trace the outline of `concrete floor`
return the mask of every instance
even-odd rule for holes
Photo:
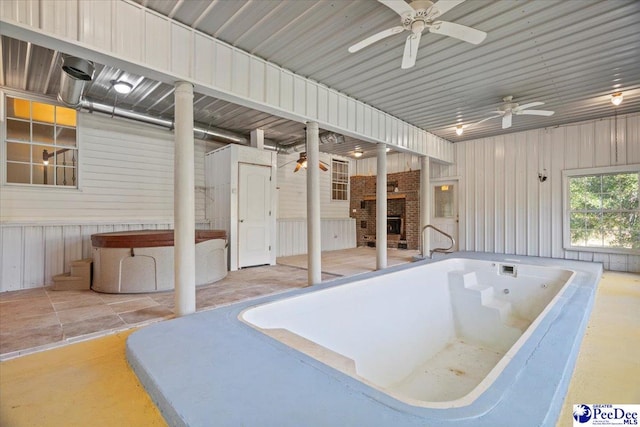
[[[0,425],[14,426],[135,425],[167,425],[128,366],[124,354],[125,341],[129,331],[15,358],[0,363]],[[640,378],[640,309],[640,275],[606,272],[600,284],[593,311],[583,343],[558,426],[572,426],[572,403],[640,403],[640,390],[635,379]],[[370,271],[375,263],[375,251],[369,247],[323,254],[323,270],[326,278],[339,275]],[[412,254],[407,251],[389,251],[389,265],[408,261]],[[278,261],[293,267],[305,276],[304,257],[290,257]],[[241,285],[243,279],[237,275],[233,280]],[[252,268],[237,273],[250,274]],[[244,295],[246,299],[257,295]]]

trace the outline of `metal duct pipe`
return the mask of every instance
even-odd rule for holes
[[[85,83],[92,80],[94,69],[94,65],[89,61],[76,57],[68,56],[63,58],[62,71],[60,79],[60,88],[57,97],[59,101],[72,108],[79,109],[81,105],[81,99],[84,89]]]
[[[174,129],[174,123],[172,120],[164,119],[146,114],[120,108],[109,105],[86,101],[81,102],[83,109],[93,112],[94,111],[119,117],[134,120],[145,123],[164,127],[170,129]],[[196,137],[203,139],[210,137],[226,142],[244,145],[248,145],[249,141],[244,136],[227,130],[211,127],[205,128],[194,126],[193,131]]]

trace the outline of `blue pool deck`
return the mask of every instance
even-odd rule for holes
[[[343,279],[199,313],[152,325],[132,334],[127,341],[127,360],[169,424],[175,426],[283,427],[288,426],[352,426],[356,427],[443,426],[495,427],[500,426],[555,426],[561,409],[595,297],[595,292],[602,273],[601,264],[531,257],[460,252],[449,257],[511,262],[516,259],[521,263],[570,269],[578,273],[539,326],[496,380],[481,396],[468,406],[448,409],[421,408],[403,403],[256,330],[238,319],[238,315],[249,307],[280,299],[408,268],[433,261],[427,260]]]

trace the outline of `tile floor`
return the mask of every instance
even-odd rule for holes
[[[0,293],[0,359],[7,359],[24,354],[57,346],[173,317],[174,299],[173,291],[157,293],[133,294],[104,294],[91,291],[54,291],[47,287]],[[278,265],[255,267],[229,273],[222,281],[196,288],[197,311],[204,310],[248,299],[306,286],[307,282],[306,255],[278,258]],[[375,270],[375,248],[358,248],[322,253],[323,281],[346,275],[351,275]],[[390,249],[388,253],[388,265],[410,262],[416,251]]]

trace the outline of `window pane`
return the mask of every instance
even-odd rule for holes
[[[43,145],[32,145],[32,155],[33,163],[38,164],[43,164],[45,155],[48,157],[49,163],[52,166],[55,162],[54,154],[55,152],[55,147],[51,146]],[[46,149],[46,154],[44,153]]]
[[[13,143],[9,142],[7,144],[7,160],[12,161],[26,162],[30,162],[30,144]]]
[[[33,123],[33,132],[32,141],[37,142],[47,143],[54,144],[54,126],[52,125]]]
[[[571,246],[637,249],[640,245],[640,213],[638,209],[639,203],[639,176],[638,172],[607,174],[569,178],[569,225],[571,242]]]
[[[75,172],[74,168],[70,167],[56,167],[56,185],[61,186],[75,186]]]
[[[54,124],[55,118],[55,106],[49,104],[33,101],[31,107],[32,121],[48,123]]]
[[[53,173],[54,167],[50,165],[45,167],[43,164],[35,164],[32,166],[33,180],[32,184],[37,184],[44,185],[42,184],[50,185],[54,185]],[[45,170],[46,172],[46,178],[45,175]]]
[[[70,146],[75,147],[76,143],[76,130],[72,128],[64,128],[58,127],[57,130],[56,141],[56,145],[66,146]]]
[[[30,126],[29,122],[7,119],[7,139],[28,141],[31,139],[30,132]]]
[[[6,113],[7,117],[20,118],[30,120],[30,101],[15,98],[7,96],[6,101]]]
[[[24,164],[7,162],[7,182],[12,183],[19,183],[30,184],[30,164]]]
[[[76,111],[72,109],[64,107],[56,106],[56,124],[64,126],[73,127],[73,128],[77,127],[76,122]]]

